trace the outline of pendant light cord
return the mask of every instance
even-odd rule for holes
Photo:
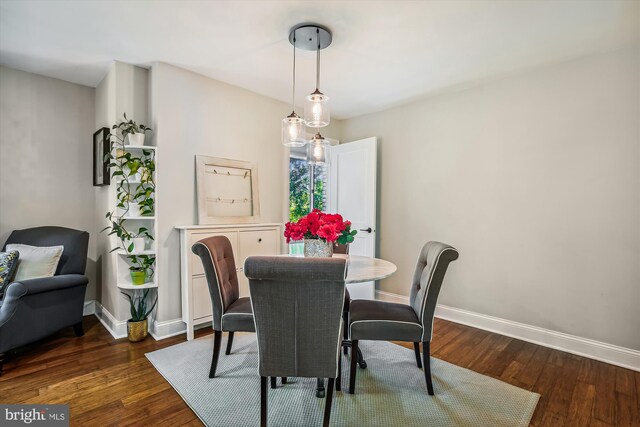
[[[296,49],[295,45],[296,41],[296,36],[295,31],[294,29],[293,44],[293,75],[292,82],[293,80],[292,91],[292,111],[295,111],[295,101],[296,71]]]
[[[316,84],[316,90],[320,89],[319,88],[320,74],[320,43],[319,28],[316,28],[317,40],[317,63]]]

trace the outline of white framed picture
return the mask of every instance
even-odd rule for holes
[[[198,223],[202,225],[207,224],[222,224],[255,223],[260,222],[260,212],[257,169],[257,164],[252,162],[196,155],[196,183],[198,210]]]

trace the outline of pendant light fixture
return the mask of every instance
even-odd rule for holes
[[[319,90],[320,82],[320,53],[321,47],[320,28],[316,27],[316,82],[316,90],[307,96],[305,106],[305,119],[307,126],[315,128],[323,127],[328,125],[330,120],[328,100],[330,99]]]
[[[320,50],[324,49],[330,45],[332,41],[332,34],[327,28],[317,24],[301,24],[296,26],[290,31],[289,38],[290,43],[294,46],[294,71],[295,69],[295,49],[297,48],[316,52],[316,88],[311,94],[306,97],[304,119],[306,126],[313,128],[318,128],[326,126],[330,123],[329,104],[328,106],[329,97],[325,95],[319,90],[320,82]]]
[[[306,144],[305,135],[305,131],[304,120],[298,116],[295,110],[295,89],[296,67],[296,60],[295,56],[296,52],[296,44],[295,30],[292,32],[293,36],[292,45],[293,43],[293,65],[292,88],[292,113],[282,120],[282,145],[290,147],[300,147]]]
[[[301,24],[296,26],[290,31],[289,40],[294,47],[293,105],[295,101],[295,49],[297,48],[316,52],[316,90],[306,97],[304,119],[300,118],[294,111],[282,121],[282,143],[286,146],[299,147],[305,144],[304,135],[304,125],[311,128],[315,128],[315,136],[308,141],[307,154],[307,162],[311,165],[319,165],[326,164],[328,160],[328,151],[329,143],[319,132],[319,128],[326,126],[330,123],[329,104],[328,106],[329,97],[325,95],[319,90],[320,82],[320,51],[330,45],[332,41],[332,33],[326,28],[317,24]]]
[[[329,160],[328,155],[329,142],[318,132],[314,136],[309,142],[307,149],[307,163],[311,165],[323,165],[327,164]]]

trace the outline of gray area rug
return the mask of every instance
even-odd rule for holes
[[[358,368],[355,395],[347,393],[349,356],[343,356],[342,392],[335,392],[331,418],[331,426],[485,426],[500,427],[527,426],[539,399],[539,395],[437,359],[432,358],[432,368],[435,396],[427,396],[423,371],[417,368],[413,351],[388,342],[370,342],[362,341],[360,345],[368,365],[367,370]],[[146,354],[149,360],[207,426],[258,426],[260,419],[260,382],[257,370],[258,360],[255,334],[235,334],[232,355],[224,355],[226,337],[223,341],[216,378],[208,379],[212,350],[212,335]],[[268,389],[268,421],[270,426],[321,426],[325,399],[315,398],[316,379],[290,378],[283,387],[278,379],[278,389]]]

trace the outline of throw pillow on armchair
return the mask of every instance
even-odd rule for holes
[[[0,252],[0,299],[2,299],[2,296],[6,287],[12,280],[16,270],[18,264],[19,256],[19,251],[10,251],[8,252]]]

